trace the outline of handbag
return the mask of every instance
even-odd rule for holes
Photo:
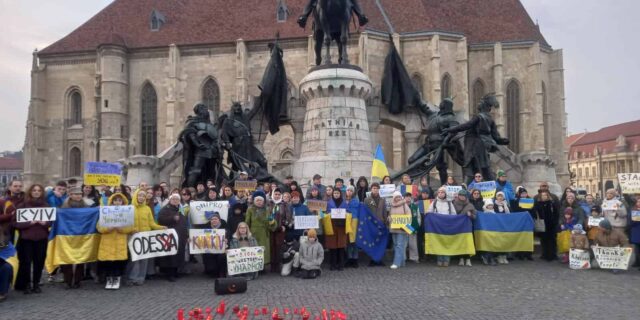
[[[536,211],[536,218],[534,222],[534,231],[537,232],[546,232],[546,228],[545,221],[544,219],[540,219],[538,214]]]
[[[239,277],[235,277],[219,278],[215,280],[215,289],[216,294],[221,295],[228,294],[243,293],[247,291],[247,279],[243,275]]]

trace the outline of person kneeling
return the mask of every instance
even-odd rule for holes
[[[307,233],[308,240],[300,244],[300,266],[301,270],[298,275],[300,277],[304,279],[313,279],[321,275],[321,267],[324,257],[324,248],[318,240],[317,237],[317,233],[315,229],[309,229]],[[298,267],[295,264],[294,267]]]
[[[299,249],[300,245],[293,234],[287,234],[284,245],[281,246],[281,261],[282,265],[281,270],[281,276],[287,276],[291,274],[292,268],[295,265],[299,265]]]

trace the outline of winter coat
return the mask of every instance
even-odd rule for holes
[[[428,213],[436,213],[443,214],[454,215],[456,214],[456,210],[455,208],[451,202],[445,199],[441,199],[437,198],[438,199],[432,200],[432,201],[428,211]]]
[[[237,227],[241,222],[245,222],[246,218],[246,216],[244,212],[240,214],[236,214],[232,211],[234,210],[229,210],[227,223],[226,226],[226,237],[227,239],[231,239],[233,234],[237,231]]]
[[[254,247],[258,246],[258,243],[256,239],[252,236],[245,238],[239,239],[232,236],[229,247],[231,249],[236,249],[244,247]]]
[[[187,218],[180,212],[179,207],[171,204],[168,204],[160,210],[158,217],[158,223],[163,226],[165,226],[169,229],[174,229],[176,232],[178,237],[177,241],[178,245],[178,251],[176,255],[159,257],[155,259],[157,266],[161,268],[179,268],[184,264],[185,258],[186,243],[188,236]],[[175,217],[179,217],[176,222]]]
[[[369,209],[381,222],[385,223],[387,220],[388,213],[387,213],[385,200],[381,197],[377,196],[377,197],[371,196],[365,199],[364,203]]]
[[[98,261],[119,261],[128,259],[128,234],[135,232],[134,226],[115,229],[102,227],[98,221],[97,228],[98,232],[101,233],[100,242],[98,250]],[[108,205],[112,205],[114,196],[120,195],[124,200],[124,205],[128,205],[128,201],[124,195],[117,193],[108,198]]]
[[[454,199],[452,203],[458,215],[459,214],[466,214],[470,212],[471,213],[470,218],[475,220],[477,211],[475,207],[469,201],[469,200],[462,201],[458,199]]]
[[[589,242],[587,237],[586,234],[577,234],[572,232],[570,240],[570,248],[573,249],[577,249],[588,250],[589,248]]]
[[[295,216],[310,216],[314,214],[309,210],[307,206],[301,203],[297,204],[290,204],[290,209],[286,218],[285,219],[285,223],[286,233],[293,235],[296,239],[303,235],[304,230],[300,229],[295,230]]]
[[[627,225],[627,212],[625,207],[621,201],[617,200],[604,200],[602,205],[602,209],[604,217],[611,223],[612,227],[617,228],[625,228]],[[617,204],[617,208],[606,208],[612,202]]]
[[[66,199],[62,205],[61,208],[85,208],[89,207],[84,201],[84,200],[77,201],[73,201],[70,197]]]
[[[68,197],[66,194],[61,197],[57,197],[53,191],[54,190],[50,190],[46,195],[47,203],[48,203],[50,207],[57,207],[57,208],[61,207],[64,202],[67,198]]]
[[[246,222],[252,234],[255,238],[259,246],[265,247],[264,260],[265,265],[271,263],[271,253],[270,240],[271,234],[278,226],[277,222],[271,215],[269,208],[263,207],[259,208],[253,205],[247,210],[246,217]]]
[[[511,212],[508,201],[506,199],[502,201],[494,200],[494,211],[497,213],[503,213],[501,214],[509,213]]]
[[[358,226],[356,222],[355,224],[353,218],[357,219],[360,206],[360,202],[358,198],[356,197],[357,198],[353,198],[350,200],[343,200],[347,202],[347,212],[351,213],[352,217],[352,219],[350,223],[351,230],[347,230],[348,236],[349,234],[349,240],[348,238],[349,243],[355,243],[356,240],[355,235],[356,235]]]
[[[325,244],[324,246],[328,249],[336,249],[345,248],[348,240],[346,226],[347,228],[347,221],[346,217],[345,219],[330,219],[331,226],[334,234],[326,234],[328,230],[325,230]],[[343,199],[339,206],[336,204],[334,199],[329,199],[327,206],[327,214],[331,215],[330,214],[332,209],[342,208],[347,210],[347,203]]]
[[[221,260],[221,257],[226,257],[224,253],[216,253],[214,254],[210,253],[206,253],[201,255],[205,271],[205,273],[210,274],[217,275],[218,272],[220,272],[220,269],[226,270],[226,265],[220,266],[225,260]],[[220,219],[220,225],[216,227],[212,227],[210,223],[204,224],[197,227],[203,229],[211,229],[215,230],[219,229],[223,229],[227,232],[228,226],[227,222],[223,219]],[[226,239],[230,236],[227,234]],[[183,260],[179,262],[184,263]],[[184,252],[182,256],[184,258]]]
[[[154,230],[160,230],[165,228],[155,222],[153,214],[150,207],[145,203],[140,204],[137,200],[138,191],[136,191],[132,198],[132,203],[134,207],[134,217],[135,221],[134,228],[137,232],[142,232]]]
[[[634,221],[630,221],[631,226],[630,235],[630,241],[635,244],[640,245],[640,221]],[[632,211],[640,211],[640,208],[633,208]]]
[[[602,231],[596,236],[595,243],[597,245],[605,247],[617,247],[615,246],[625,247],[629,245],[629,241],[625,234],[621,231],[616,229],[612,229],[609,233],[604,230],[600,230]]]
[[[317,240],[312,243],[309,241],[304,241],[300,246],[300,258],[301,268],[304,270],[320,270],[324,257],[324,249],[320,242]]]
[[[19,230],[19,238],[21,239],[35,241],[44,240],[48,239],[49,232],[49,228],[52,223],[50,222],[45,222],[44,224],[27,222],[21,222],[15,224],[15,228]],[[49,207],[44,198],[38,200],[37,199],[29,202],[24,202],[20,204],[17,208],[42,208]]]
[[[294,240],[289,243],[286,243],[280,247],[280,252],[279,252],[281,259],[281,263],[284,264],[291,262],[294,258],[295,253],[299,251],[300,245],[297,240],[294,239]]]
[[[564,212],[566,208],[571,207],[573,210],[573,225],[578,224],[585,225],[587,221],[586,220],[586,215],[584,211],[577,201],[574,201],[572,205],[569,205],[568,202],[564,202],[559,213],[560,225],[564,224],[565,223],[569,223],[564,221]]]
[[[389,224],[392,216],[397,215],[404,215],[411,214],[411,210],[410,208],[406,203],[404,199],[401,199],[398,201],[393,200],[390,211],[389,212],[389,222],[388,220]],[[390,229],[391,234],[392,233],[397,233],[406,234],[406,232],[402,229]]]
[[[505,181],[503,185],[499,180],[496,180],[496,193],[502,191],[505,195],[505,199],[508,203],[515,199],[515,193],[512,185],[509,181]]]
[[[550,234],[554,234],[557,232],[558,228],[559,213],[552,199],[547,201],[538,201],[534,203],[533,213],[534,219],[538,218],[544,220],[545,226],[545,233]]]
[[[482,197],[481,197],[477,199],[470,198],[469,201],[469,203],[473,205],[476,210],[477,213],[477,211],[481,212],[483,211],[484,201]]]

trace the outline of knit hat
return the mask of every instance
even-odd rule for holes
[[[402,193],[399,191],[394,191],[393,196],[393,198],[400,197],[402,198]]]
[[[260,197],[264,200],[266,197],[265,192],[261,190],[259,190],[255,191],[252,195],[252,196],[254,199],[258,197]]]
[[[573,228],[572,233],[577,234],[585,234],[587,233],[583,230],[583,226],[580,224],[575,224]]]
[[[488,206],[494,206],[494,204],[492,200],[490,199],[485,199],[484,202],[483,209],[485,212],[488,208]]]
[[[498,191],[495,196],[497,198],[498,195],[502,195],[502,197],[506,199],[505,193],[501,191]]]
[[[349,187],[348,185],[346,189],[347,191],[352,190],[350,191],[355,192],[355,187],[351,185]]]
[[[469,194],[467,190],[463,189],[462,189],[458,191],[458,195],[460,196],[469,197]]]
[[[506,174],[504,170],[500,169],[497,172],[497,176],[498,178],[502,176],[506,176]]]
[[[520,186],[517,189],[516,195],[517,194],[519,196],[523,193],[528,193],[528,192],[524,187]]]
[[[176,199],[181,200],[181,198],[179,194],[173,193],[175,194],[171,194],[169,197],[169,201],[170,200],[174,198],[178,198]]]
[[[78,186],[74,187],[73,187],[69,189],[69,194],[83,194],[82,188]]]
[[[566,207],[568,208],[565,208],[563,213],[565,214],[569,214],[573,215],[573,209],[570,207]]]
[[[205,217],[207,220],[211,220],[212,218],[216,217],[220,219],[220,214],[218,212],[212,211],[205,211]]]
[[[599,223],[599,227],[607,230],[611,230],[612,228],[610,221],[606,219],[604,219]]]

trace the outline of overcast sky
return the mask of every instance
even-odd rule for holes
[[[566,109],[571,133],[587,130],[592,131],[611,124],[640,119],[640,90],[635,79],[640,75],[640,61],[637,57],[640,50],[640,39],[637,33],[640,28],[640,20],[636,17],[640,7],[639,0],[521,0],[534,20],[539,22],[543,35],[554,48],[563,48],[564,56]],[[4,26],[0,36],[0,137],[0,150],[20,150],[24,144],[25,126],[30,90],[30,73],[32,52],[36,48],[41,49],[61,38],[76,28],[107,5],[112,0],[0,0],[0,20]]]

